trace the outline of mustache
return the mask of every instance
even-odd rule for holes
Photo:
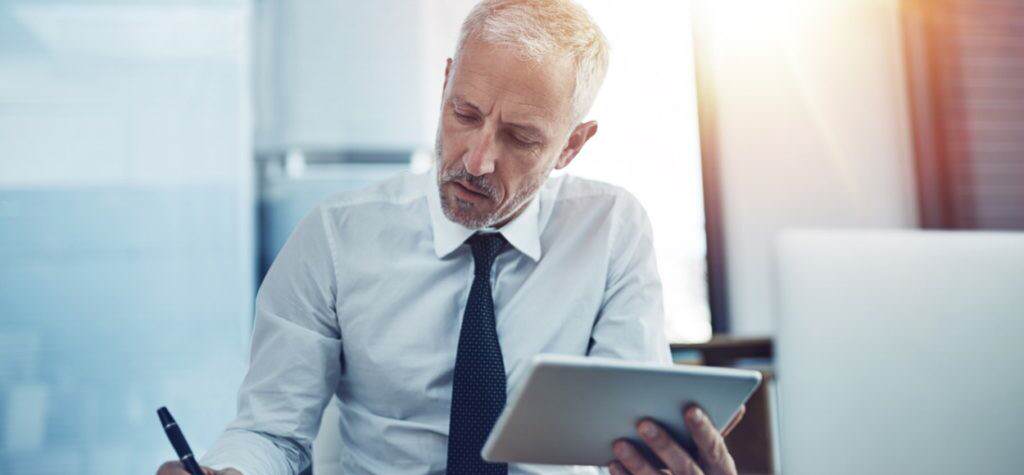
[[[470,174],[463,166],[455,169],[444,171],[441,177],[441,182],[444,183],[455,181],[463,181],[469,184],[492,199],[497,196],[497,189],[483,176],[477,176]]]

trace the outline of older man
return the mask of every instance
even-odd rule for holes
[[[530,357],[539,353],[590,355],[669,363],[670,356],[663,332],[662,298],[647,216],[636,200],[625,191],[609,185],[566,176],[548,178],[553,169],[566,168],[598,129],[597,122],[580,122],[593,101],[607,68],[608,52],[602,33],[581,8],[568,1],[483,1],[466,18],[454,58],[447,61],[436,147],[436,171],[426,176],[404,175],[361,192],[340,194],[324,202],[303,219],[275,261],[258,294],[250,367],[240,391],[238,416],[202,460],[209,473],[259,475],[298,473],[309,464],[310,448],[326,404],[337,395],[342,443],[341,467],[346,474],[433,474],[580,473],[582,468],[494,464],[481,461],[480,450],[506,400],[508,385]],[[673,473],[734,473],[733,464],[720,435],[697,408],[684,417],[700,447],[697,463],[655,424],[642,421],[638,432]],[[628,441],[615,443],[611,473],[657,473]],[[167,462],[158,474],[184,474],[176,462]]]

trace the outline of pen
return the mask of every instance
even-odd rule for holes
[[[178,425],[166,407],[160,407],[157,412],[164,430],[169,440],[177,454],[185,470],[192,475],[203,475],[201,468],[195,460],[191,450]]]

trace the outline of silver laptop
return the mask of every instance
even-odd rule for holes
[[[778,244],[779,310],[777,356],[781,469],[784,474],[925,474],[950,473],[1024,474],[1024,233],[895,231],[885,232],[790,231],[781,236]]]

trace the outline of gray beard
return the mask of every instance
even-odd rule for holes
[[[493,199],[496,193],[494,186],[484,177],[472,176],[463,166],[446,172],[443,168],[443,145],[439,129],[435,142],[435,158],[437,169],[436,181],[442,210],[448,219],[470,229],[489,227],[506,220],[521,210],[537,192],[548,176],[553,168],[553,164],[543,173],[531,178],[520,189],[515,191],[505,205],[501,206],[489,213],[482,215],[472,215],[473,205],[454,196],[450,201],[441,192],[441,184],[457,180],[463,180],[473,185]]]

